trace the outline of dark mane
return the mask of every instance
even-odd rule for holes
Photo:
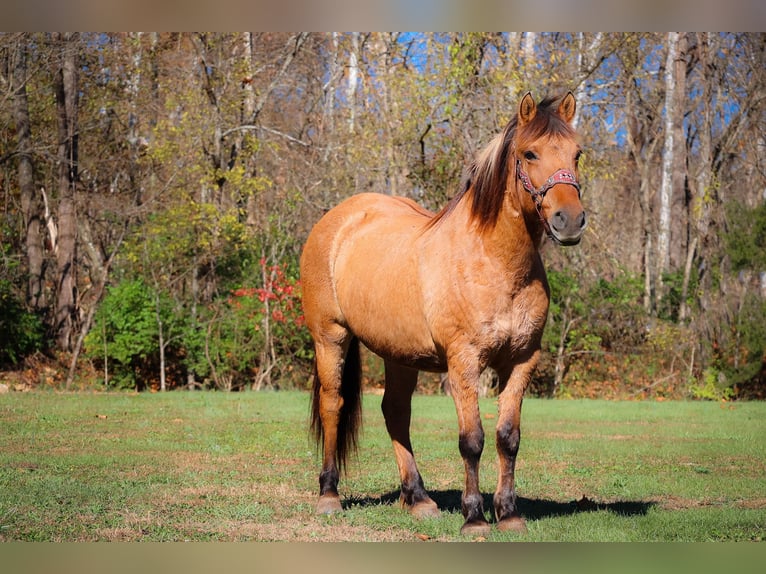
[[[458,193],[430,220],[429,227],[433,227],[452,213],[457,205],[467,196],[471,199],[471,214],[480,231],[491,229],[496,223],[502,208],[510,170],[514,165],[515,151],[522,153],[531,144],[545,135],[569,137],[574,137],[574,130],[556,113],[561,97],[546,97],[538,105],[534,118],[517,133],[517,115],[510,120],[501,133],[497,134],[479,154],[465,171]]]

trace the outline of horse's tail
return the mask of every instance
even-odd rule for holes
[[[362,421],[361,380],[361,366],[359,340],[352,336],[343,367],[341,379],[341,394],[342,402],[337,431],[337,446],[335,460],[340,471],[344,469],[351,451],[356,452],[358,436]],[[316,360],[314,363],[311,416],[311,428],[319,448],[323,448],[323,438],[324,434],[320,415],[319,400],[321,385],[318,374]]]

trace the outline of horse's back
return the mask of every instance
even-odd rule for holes
[[[390,239],[415,235],[434,215],[408,198],[372,193],[362,193],[350,197],[328,211],[315,225],[308,236],[301,259],[302,272],[326,274],[328,265],[336,265],[338,256],[348,251],[343,248],[353,243],[356,251],[359,237],[368,236],[372,238]]]
[[[361,215],[368,218],[384,218],[404,219],[412,218],[421,224],[427,219],[431,218],[433,214],[409,198],[368,192],[354,195],[348,198],[330,210],[327,215],[334,213],[346,217],[357,217]]]

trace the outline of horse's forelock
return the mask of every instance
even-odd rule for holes
[[[516,135],[516,145],[518,149],[523,150],[527,149],[533,142],[545,136],[549,136],[571,138],[575,138],[575,133],[571,126],[558,115],[557,110],[562,98],[546,97],[538,104],[536,113],[533,119],[521,128]]]

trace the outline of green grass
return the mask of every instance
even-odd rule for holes
[[[460,494],[464,471],[457,447],[457,427],[453,403],[446,397],[415,396],[413,410],[413,441],[425,484],[442,510],[440,518],[416,521],[398,507],[398,477],[392,450],[381,419],[379,396],[364,396],[365,424],[359,451],[340,487],[346,511],[334,517],[314,516],[319,458],[307,431],[309,394],[300,392],[124,394],[58,394],[38,392],[0,395],[0,541],[183,540],[275,540],[298,541],[347,540],[461,540]],[[763,541],[766,529],[766,403],[556,401],[526,399],[522,419],[522,440],[517,469],[518,500],[529,529],[526,535],[492,532],[488,541]],[[481,401],[487,438],[480,471],[488,517],[496,473],[494,400]]]

